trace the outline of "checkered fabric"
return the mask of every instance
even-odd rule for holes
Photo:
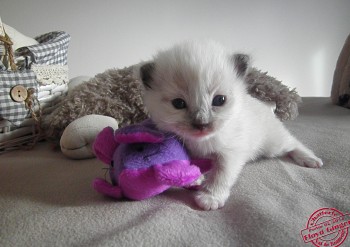
[[[0,55],[5,55],[6,54],[4,46],[0,43]]]
[[[14,86],[21,85],[28,89],[29,88],[35,88],[36,92],[36,97],[38,90],[38,84],[36,80],[36,76],[34,72],[30,70],[25,70],[23,71],[19,71],[15,72],[11,71],[0,71],[0,80],[1,84],[0,91],[0,119],[5,119],[9,121],[16,126],[16,127],[20,125],[23,120],[28,116],[29,110],[25,108],[25,102],[17,102],[13,101],[10,94],[11,90]]]
[[[0,71],[5,70],[6,70],[6,68],[3,64],[1,60],[0,61]]]
[[[3,61],[5,60],[6,51],[5,48],[2,43],[1,41],[0,43],[0,70],[5,70],[6,68],[4,64],[3,65]]]
[[[39,43],[39,44],[31,46],[21,48],[16,51],[16,56],[30,56],[32,62],[39,64],[44,64],[49,65],[53,64],[60,65],[66,65],[67,61],[68,47],[70,39],[70,35],[62,31],[49,32],[51,33],[44,34],[35,38]]]

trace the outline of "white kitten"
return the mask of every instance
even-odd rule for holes
[[[196,196],[196,201],[199,207],[206,210],[214,210],[222,207],[229,196],[231,189],[244,165],[248,161],[262,156],[269,157],[288,155],[299,165],[310,167],[322,167],[322,161],[288,132],[283,125],[271,112],[271,108],[265,104],[247,94],[244,82],[244,78],[249,69],[249,56],[241,54],[230,54],[223,47],[213,42],[196,43],[187,41],[168,50],[159,52],[151,62],[142,65],[139,73],[144,85],[143,99],[151,117],[160,129],[173,132],[182,138],[192,157],[201,158],[210,158],[214,165]]]

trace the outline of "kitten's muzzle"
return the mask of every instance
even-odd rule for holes
[[[211,128],[211,124],[209,123],[203,123],[193,122],[191,125],[193,129],[203,131]]]

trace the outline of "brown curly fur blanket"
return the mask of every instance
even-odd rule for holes
[[[86,82],[74,88],[58,107],[44,120],[44,125],[48,138],[59,139],[67,125],[79,117],[91,114],[98,114],[108,116],[115,118],[118,122],[119,128],[130,124],[139,122],[147,118],[140,94],[141,87],[141,83],[133,77],[133,67],[121,69],[110,69],[97,75]]]

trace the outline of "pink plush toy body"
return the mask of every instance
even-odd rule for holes
[[[201,176],[201,171],[197,164],[204,168],[209,166],[209,161],[197,160],[191,160],[181,142],[171,133],[164,133],[156,129],[155,125],[148,119],[140,124],[126,127],[115,131],[110,127],[103,129],[96,138],[93,147],[95,153],[98,159],[99,159],[109,166],[110,175],[112,184],[102,179],[95,179],[93,185],[95,189],[100,193],[119,199],[124,197],[135,200],[143,200],[159,194],[173,186],[189,186]]]

